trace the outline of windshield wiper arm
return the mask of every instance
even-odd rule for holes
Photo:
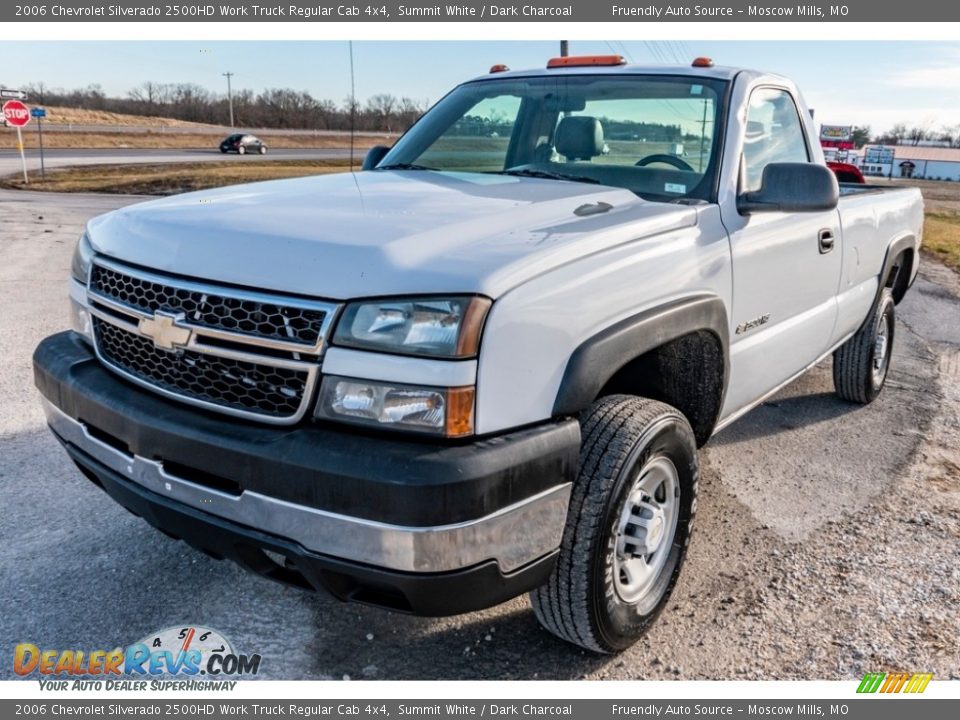
[[[590,177],[539,170],[526,168],[505,170],[497,174],[513,176],[539,178],[562,180],[594,184],[601,184],[599,180]]]
[[[374,169],[381,170],[411,170],[430,171],[434,171],[437,169],[413,163],[393,163],[386,165],[379,165]]]

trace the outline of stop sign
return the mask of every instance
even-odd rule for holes
[[[31,117],[29,107],[19,100],[14,99],[8,101],[3,104],[2,109],[3,115],[8,125],[12,127],[22,127],[26,125],[30,122]]]

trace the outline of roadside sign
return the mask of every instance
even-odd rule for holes
[[[16,99],[6,101],[2,107],[3,115],[8,125],[14,127],[22,127],[26,125],[30,122],[31,115],[30,110],[24,103]]]
[[[26,99],[27,95],[25,91],[18,90],[5,88],[0,88],[0,98],[7,98]]]
[[[890,147],[876,146],[866,148],[865,152],[864,163],[875,164],[892,164],[895,156],[894,149]]]
[[[18,137],[18,145],[20,154],[24,180],[25,185],[29,183],[27,172],[22,135],[22,127],[28,124],[31,119],[30,108],[18,99],[12,99],[5,102],[2,106],[2,114],[8,126],[16,128]]]
[[[43,120],[46,116],[46,109],[41,107],[34,107],[31,111],[31,116],[37,119],[36,127],[37,127],[41,167],[41,178],[44,183],[46,181],[45,170],[44,148],[43,141]]]

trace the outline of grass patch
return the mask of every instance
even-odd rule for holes
[[[168,127],[215,127],[205,123],[185,121],[167,117],[125,114],[101,110],[44,105],[47,113],[44,122],[50,124],[116,125],[123,126]]]
[[[240,162],[212,162],[159,165],[95,165],[48,171],[46,183],[35,179],[25,186],[16,175],[0,180],[0,187],[59,192],[94,192],[119,194],[167,195],[249,182],[343,172],[349,171],[349,160],[307,160]]]
[[[924,249],[939,260],[960,273],[960,215],[949,213],[927,213],[925,217],[923,240]]]
[[[160,129],[151,128],[143,132],[62,132],[52,131],[45,127],[43,137],[44,149],[203,149],[215,151],[228,132],[209,134],[174,132],[165,132]],[[344,149],[350,146],[349,133],[323,134],[286,134],[278,132],[258,135],[270,149]],[[377,144],[391,145],[397,137],[385,135],[358,135],[355,139],[355,147],[359,154]],[[39,145],[36,127],[32,124],[23,131],[24,147],[30,150],[37,150]],[[15,132],[2,132],[0,136],[0,149],[17,149],[17,137]]]

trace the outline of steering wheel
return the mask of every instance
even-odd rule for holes
[[[643,158],[634,164],[636,166],[641,167],[656,163],[661,163],[669,165],[679,170],[691,172],[695,172],[694,168],[684,160],[676,156],[665,154],[653,154]]]

